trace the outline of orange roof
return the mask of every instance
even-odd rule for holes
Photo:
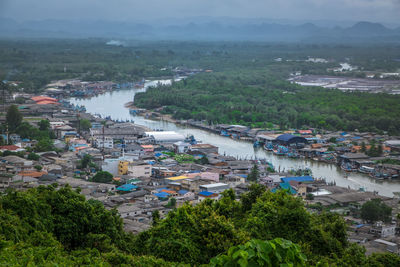
[[[141,145],[142,148],[153,148],[153,145]]]
[[[312,144],[311,147],[314,148],[322,148],[322,144],[320,144],[316,143],[318,144]]]
[[[45,174],[47,174],[47,172],[41,171],[42,172],[38,171],[22,171],[24,172],[19,172],[18,175],[23,176],[27,176],[31,177],[38,178],[44,175]]]
[[[362,146],[356,146],[358,145],[352,147],[352,151],[360,151],[362,148]],[[371,147],[371,145],[367,145],[365,146],[366,150],[369,150]]]
[[[34,96],[36,97],[32,97],[31,99],[37,102],[41,101],[46,100],[54,102],[57,102],[57,99],[45,96]]]
[[[42,105],[51,104],[58,104],[60,103],[49,100],[39,100],[41,101],[37,101],[36,104]]]

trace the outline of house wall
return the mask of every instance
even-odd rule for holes
[[[136,165],[128,164],[128,174],[132,175],[134,177],[150,177],[152,173],[152,166],[150,165]]]

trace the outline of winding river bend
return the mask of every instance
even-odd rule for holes
[[[175,124],[170,122],[144,119],[144,117],[131,115],[128,108],[124,107],[125,103],[132,101],[136,93],[145,91],[150,86],[154,86],[159,82],[165,84],[169,84],[171,80],[156,81],[146,82],[145,88],[139,89],[135,88],[110,92],[90,98],[80,99],[71,99],[70,102],[75,104],[84,105],[89,113],[95,114],[99,114],[103,117],[108,116],[116,120],[132,120],[137,124],[143,125],[149,128],[154,129],[170,130],[178,132],[184,135],[193,135],[196,139],[219,147],[219,153],[245,159],[263,158],[272,163],[276,169],[287,170],[307,167],[311,169],[314,177],[319,178],[324,178],[329,182],[336,182],[337,186],[349,187],[357,190],[362,188],[368,191],[376,191],[381,195],[392,197],[394,192],[400,192],[400,181],[378,181],[360,173],[350,173],[346,179],[345,174],[338,166],[334,165],[302,159],[293,159],[276,156],[262,149],[254,149],[252,143],[232,139],[215,134],[207,131]]]

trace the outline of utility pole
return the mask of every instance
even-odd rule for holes
[[[80,115],[79,111],[77,115],[78,125],[78,132],[80,135]]]
[[[5,80],[1,82],[2,91],[3,103],[3,111],[4,115],[6,111],[5,108],[5,103],[6,99],[5,98],[5,94],[6,82]]]
[[[9,143],[9,135],[8,128],[8,124],[6,124],[6,145],[10,144]]]
[[[102,146],[102,151],[104,155],[105,141],[105,133],[104,126],[103,124],[102,131],[102,141],[103,139]]]

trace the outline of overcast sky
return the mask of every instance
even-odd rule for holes
[[[400,0],[163,0],[0,0],[0,17],[12,18],[20,21],[31,20],[54,19],[95,20],[99,19],[125,21],[150,20],[165,18],[181,18],[197,16],[224,16],[246,18],[260,18],[306,20],[322,20],[370,21],[400,24]]]

